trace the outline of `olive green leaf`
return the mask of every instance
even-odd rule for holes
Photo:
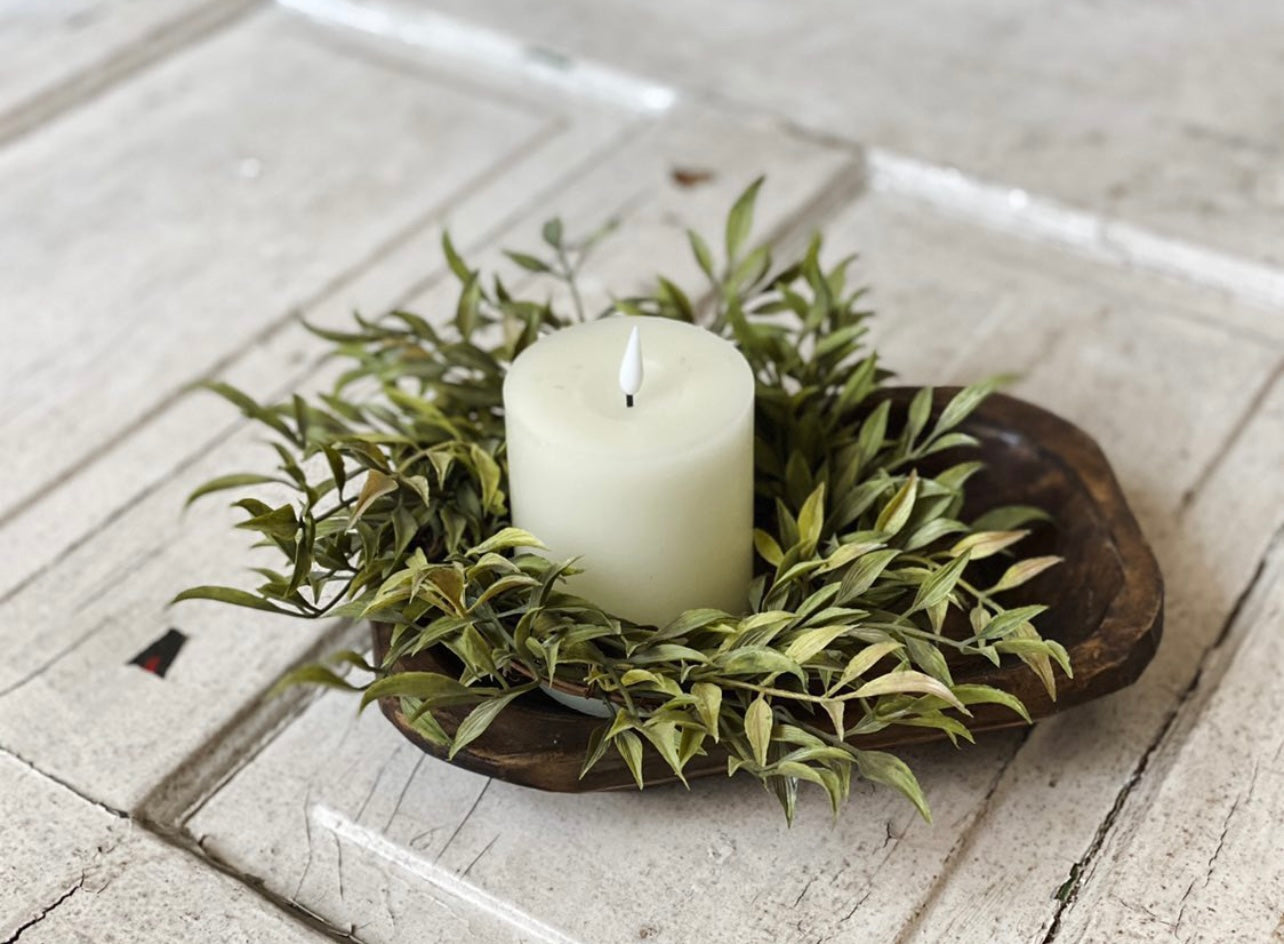
[[[458,752],[482,735],[503,709],[518,697],[534,688],[534,683],[512,689],[503,694],[481,702],[461,721],[453,737],[448,756],[452,760]]]
[[[759,766],[765,766],[771,739],[771,731],[773,723],[771,707],[760,694],[748,707],[745,717],[745,732],[753,752],[754,758]]]

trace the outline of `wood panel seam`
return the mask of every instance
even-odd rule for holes
[[[1220,448],[1216,450],[1189,488],[1182,494],[1177,512],[1177,521],[1181,521],[1203,489],[1229,456],[1251,422],[1258,413],[1284,372],[1284,358],[1281,358],[1270,371],[1245,408],[1236,419]]]
[[[0,148],[96,101],[116,88],[233,25],[264,5],[263,0],[219,0],[214,3],[203,4],[188,14],[157,26],[107,58],[74,74],[0,116]]]
[[[1242,589],[1215,639],[1202,653],[1198,670],[1177,699],[1131,773],[1117,794],[1110,809],[1096,831],[1085,853],[1072,865],[1068,878],[1056,895],[1057,902],[1050,925],[1040,944],[1053,944],[1057,939],[1064,915],[1073,906],[1086,875],[1112,829],[1129,797],[1147,771],[1153,757],[1164,744],[1185,709],[1206,682],[1210,682],[1209,690],[1215,689],[1220,675],[1204,679],[1210,659],[1232,639],[1232,631],[1247,603],[1255,594],[1271,560],[1284,546],[1284,525],[1276,531],[1250,579]]]

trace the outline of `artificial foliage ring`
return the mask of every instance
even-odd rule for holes
[[[644,751],[657,752],[680,779],[686,764],[715,742],[728,754],[728,772],[755,775],[777,796],[792,821],[800,782],[821,786],[837,812],[849,795],[853,774],[898,789],[929,817],[921,789],[909,768],[891,752],[856,749],[846,739],[895,725],[937,728],[954,741],[969,740],[968,705],[996,702],[1027,718],[1019,699],[995,687],[955,684],[951,667],[970,659],[1021,658],[1053,693],[1055,665],[1070,673],[1066,651],[1034,628],[1043,606],[1005,606],[1005,594],[1058,562],[1058,557],[1017,557],[1020,541],[1048,515],[1032,507],[1002,507],[964,518],[967,482],[982,466],[968,453],[977,442],[956,428],[999,383],[992,380],[963,389],[933,418],[931,388],[924,388],[898,413],[881,393],[887,373],[863,343],[870,313],[846,280],[851,258],[823,268],[819,235],[798,260],[776,269],[767,247],[747,248],[760,179],[739,196],[727,219],[721,268],[703,239],[689,232],[694,259],[709,281],[707,297],[695,302],[663,276],[645,296],[617,300],[596,316],[644,314],[692,321],[734,341],[755,372],[755,542],[759,566],[742,614],[696,608],[663,627],[635,625],[565,591],[561,581],[576,565],[541,554],[538,536],[512,527],[508,516],[502,385],[508,364],[541,336],[588,317],[575,281],[589,251],[613,226],[572,243],[556,219],[543,227],[544,254],[507,254],[531,287],[524,295],[468,266],[444,236],[445,259],[462,288],[449,324],[398,311],[343,332],[310,327],[350,364],[329,393],[266,406],[224,383],[207,384],[273,433],[276,470],[220,476],[197,489],[191,499],[231,489],[285,486],[295,497],[276,506],[253,496],[237,500],[245,528],[285,559],[284,569],[254,568],[262,579],[254,591],[203,585],[178,594],[314,619],[331,616],[376,620],[392,627],[388,650],[378,665],[354,650],[335,655],[369,674],[361,685],[323,665],[304,666],[283,680],[362,690],[362,707],[380,697],[397,696],[417,733],[455,753],[480,736],[507,705],[544,685],[587,687],[612,706],[583,761],[586,772],[610,749],[619,752],[641,788]],[[458,674],[397,670],[399,661],[433,646],[450,651]],[[569,286],[570,313],[533,298],[551,278]],[[452,736],[435,720],[435,709],[473,705]]]

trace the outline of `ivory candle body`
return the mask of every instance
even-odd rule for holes
[[[735,613],[745,611],[752,568],[754,375],[735,346],[702,328],[664,318],[614,317],[565,328],[536,342],[514,361],[503,386],[513,524],[537,535],[556,559],[578,557],[585,572],[570,579],[569,589],[617,615],[645,624],[664,625],[689,607],[715,607]],[[638,327],[643,366],[641,383],[630,408],[621,387],[621,360],[633,328]]]

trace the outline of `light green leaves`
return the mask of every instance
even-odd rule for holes
[[[279,607],[255,594],[234,588],[206,585],[190,588],[183,591],[173,598],[171,604],[187,600],[207,600],[269,612],[288,615],[297,615],[289,610]]]
[[[771,743],[772,715],[771,707],[763,697],[759,696],[750,703],[745,715],[745,732],[753,752],[754,759],[759,766],[767,765],[768,751]]]
[[[901,724],[967,740],[967,705],[994,705],[1023,716],[1024,706],[1002,689],[953,682],[972,660],[1022,660],[1052,692],[1057,672],[1071,669],[1065,649],[1034,629],[1040,606],[1008,608],[1004,594],[1033,580],[1058,559],[1020,557],[1021,539],[1048,516],[1035,507],[995,508],[970,521],[969,479],[981,469],[968,419],[1001,380],[971,386],[944,402],[927,387],[905,397],[879,390],[888,373],[866,343],[869,315],[849,257],[827,266],[818,234],[802,254],[777,266],[768,247],[752,245],[759,178],[739,195],[727,216],[720,253],[694,231],[686,235],[706,287],[656,273],[649,292],[616,301],[606,312],[587,312],[576,281],[586,256],[613,224],[577,240],[557,218],[544,224],[535,250],[506,253],[518,271],[538,275],[536,292],[522,295],[500,275],[470,267],[446,235],[441,248],[458,284],[457,302],[428,317],[397,310],[375,320],[357,315],[350,331],[313,328],[346,367],[331,391],[264,404],[227,384],[207,384],[268,434],[271,443],[265,467],[212,478],[191,494],[238,493],[239,525],[285,563],[256,567],[256,590],[201,585],[178,595],[310,618],[373,618],[388,623],[386,651],[373,666],[360,653],[343,656],[359,670],[344,678],[327,666],[304,666],[284,681],[362,690],[362,705],[393,698],[405,725],[455,759],[470,752],[539,681],[607,700],[615,714],[589,740],[582,770],[588,771],[614,748],[640,788],[656,754],[679,779],[714,742],[732,770],[761,778],[792,819],[801,783],[823,789],[836,810],[858,775],[902,791],[926,816],[926,804],[912,773],[891,754],[857,750],[844,739]],[[539,536],[513,526],[509,510],[503,382],[510,363],[534,342],[573,323],[613,311],[699,323],[735,343],[754,373],[755,577],[740,612],[693,608],[660,627],[637,625],[571,593],[566,580],[581,564],[550,560]],[[406,669],[427,652],[454,668],[433,672]],[[549,280],[561,280],[566,291],[548,293]]]
[[[908,521],[913,510],[916,498],[918,483],[917,470],[913,470],[902,485],[884,507],[874,526],[874,530],[889,537],[898,534]]]
[[[956,542],[950,550],[951,554],[957,556],[967,552],[973,561],[989,557],[1011,546],[1029,534],[1029,530],[1009,530],[1007,531],[985,531],[972,533]]]
[[[854,697],[869,698],[881,695],[913,693],[937,696],[956,708],[963,708],[963,704],[946,685],[935,678],[914,670],[904,670],[886,674],[863,684],[855,690]]]
[[[694,698],[697,711],[708,732],[716,742],[720,739],[720,722],[723,691],[719,685],[709,682],[697,682],[692,685],[691,692]]]
[[[383,697],[410,697],[434,704],[457,704],[483,697],[488,693],[484,690],[471,689],[450,676],[429,672],[401,672],[378,679],[365,689],[361,701],[363,709],[373,701]]]
[[[1046,556],[1027,559],[1014,564],[1008,568],[998,582],[990,589],[989,593],[997,593],[1020,586],[1046,570],[1061,562],[1062,558],[1055,556]]]
[[[546,549],[542,542],[528,531],[513,527],[506,527],[491,537],[467,551],[469,557],[479,557],[487,553],[523,547]]]
[[[741,194],[732,207],[727,219],[725,230],[725,252],[728,260],[739,260],[740,251],[752,230],[755,201],[765,178],[759,177]]]
[[[798,515],[797,524],[802,556],[809,556],[813,554],[820,541],[825,512],[824,504],[825,488],[823,483],[808,496]]]
[[[280,478],[276,476],[250,473],[242,473],[219,476],[206,482],[195,490],[188,496],[186,504],[191,504],[201,497],[216,492],[262,484],[278,483],[284,484]]]
[[[294,686],[301,685],[317,685],[349,691],[361,691],[360,687],[350,683],[324,665],[309,664],[297,668],[283,675],[273,687],[269,694],[275,696]]]
[[[482,735],[503,709],[507,707],[513,700],[534,688],[533,684],[513,689],[503,694],[481,702],[464,719],[459,725],[453,737],[448,756],[452,760],[458,752]]]
[[[856,751],[857,765],[861,776],[871,781],[891,787],[906,796],[919,812],[925,821],[930,823],[932,819],[926,800],[916,778],[903,761],[889,753],[878,751]]]
[[[349,523],[349,527],[354,526],[377,499],[395,491],[398,487],[395,478],[385,474],[377,469],[372,468],[368,471],[356,505],[353,510]]]
[[[859,598],[869,590],[882,573],[900,552],[895,549],[888,549],[871,552],[861,557],[843,573],[837,604],[845,605]]]
[[[920,585],[909,610],[910,613],[922,610],[929,610],[946,600],[954,590],[965,568],[970,561],[970,552],[964,551],[961,555],[957,556],[946,565],[933,573]]]
[[[618,752],[624,760],[634,779],[639,790],[644,789],[644,777],[641,741],[633,731],[625,730],[615,736],[613,742]]]
[[[843,670],[836,685],[831,689],[831,693],[844,687],[867,672],[875,665],[885,658],[903,648],[903,643],[890,640],[869,645],[857,652],[849,661]]]

